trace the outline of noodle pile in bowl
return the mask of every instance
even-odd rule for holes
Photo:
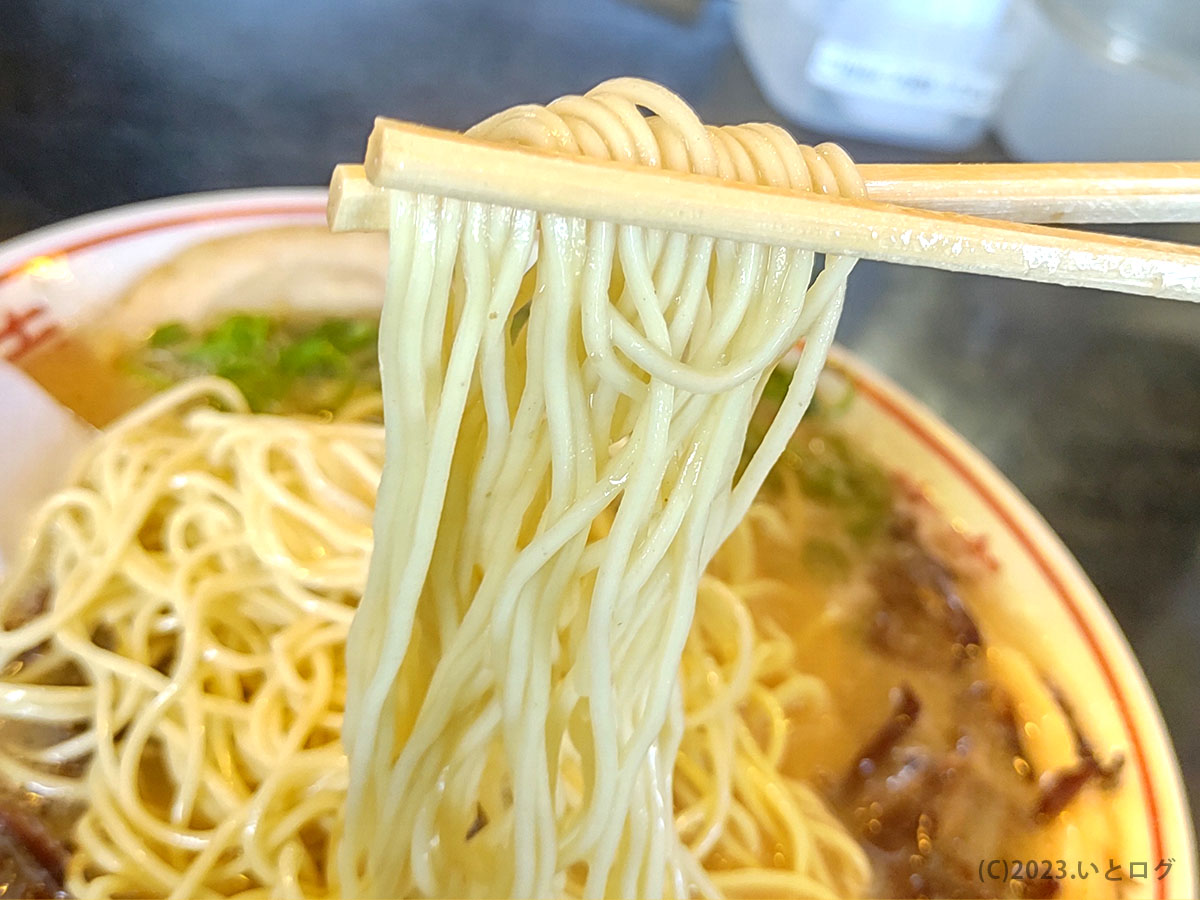
[[[55,600],[41,614],[0,638],[9,667],[0,715],[45,724],[47,741],[1,757],[6,775],[86,803],[67,884],[75,896],[244,894],[342,896],[333,866],[343,831],[348,766],[339,739],[345,704],[344,640],[366,576],[371,547],[371,504],[383,459],[384,436],[366,403],[334,423],[249,414],[239,394],[224,381],[203,378],[174,388],[109,430],[80,462],[75,484],[44,507],[34,526],[38,545],[6,582],[4,598],[9,615],[51,574]],[[676,824],[696,861],[719,853],[731,866],[700,881],[724,892],[854,893],[866,882],[865,861],[810,788],[777,773],[787,714],[799,704],[822,702],[819,681],[794,671],[790,640],[759,631],[739,595],[739,584],[708,573],[700,581],[696,619],[682,658],[683,737],[675,762]],[[742,555],[725,568],[748,570],[755,529],[748,519],[727,551]],[[29,647],[47,647],[31,667],[13,665]],[[475,841],[487,833],[471,805],[463,836],[475,825]],[[76,775],[52,774],[60,764],[89,761]],[[748,518],[780,514],[763,503]]]

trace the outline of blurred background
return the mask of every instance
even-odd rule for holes
[[[0,4],[0,239],[92,210],[177,193],[248,186],[324,184],[334,163],[360,159],[373,115],[385,114],[458,129],[512,103],[549,100],[623,73],[656,79],[680,93],[711,123],[769,120],[785,125],[803,142],[840,139],[859,162],[1200,158],[1200,4],[1195,0],[600,0],[153,0],[3,0]],[[864,263],[852,280],[839,340],[922,399],[996,463],[1058,531],[1107,599],[1147,672],[1173,734],[1196,811],[1200,784],[1200,311],[1186,304]],[[1164,225],[1123,231],[1198,244],[1200,227]]]

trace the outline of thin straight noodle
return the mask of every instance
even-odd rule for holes
[[[691,627],[701,569],[742,517],[807,404],[836,323],[850,260],[826,271],[806,290],[813,255],[535,215],[537,277],[519,342],[503,345],[468,325],[462,291],[484,290],[469,273],[471,255],[503,253],[495,228],[438,236],[426,233],[445,201],[421,197],[393,204],[394,251],[388,302],[380,338],[384,355],[403,351],[404,320],[453,335],[472,371],[448,378],[453,361],[424,356],[421,373],[384,367],[384,410],[423,396],[427,411],[388,431],[388,471],[402,466],[415,489],[380,491],[372,574],[351,631],[350,684],[346,722],[351,769],[346,839],[339,857],[340,881],[356,894],[382,895],[466,888],[468,893],[525,896],[560,892],[584,865],[583,895],[658,893],[696,869],[674,831],[671,768],[653,765],[664,749],[681,746],[685,732],[674,683]],[[710,131],[678,99],[656,85],[619,78],[583,97],[501,113],[471,130],[475,136],[593,155],[658,164],[709,174],[752,166],[755,181],[816,187],[837,180],[828,165],[809,175],[805,156],[773,130]],[[486,742],[500,751],[511,807],[489,811],[489,848],[512,846],[475,877],[456,862],[469,847],[437,823],[462,821],[451,809],[436,812],[450,795],[461,805],[479,773],[451,752],[461,717],[496,699],[502,715]],[[740,480],[733,481],[750,412],[774,363],[802,335],[807,341],[782,409]],[[744,661],[734,687],[710,708],[733,755],[735,696],[752,694]],[[581,761],[582,792],[560,793],[553,761]],[[464,483],[470,522],[442,515],[449,482]],[[806,827],[800,813],[782,811],[790,834]],[[480,398],[485,416],[463,416],[467,398]],[[439,252],[433,256],[411,250],[414,233]],[[392,834],[403,835],[408,858],[388,850]],[[499,311],[508,321],[517,298],[506,295]],[[396,521],[423,525],[387,536]],[[601,537],[591,525],[612,512]],[[569,603],[582,628],[560,612]],[[460,610],[461,622],[446,622],[448,609]],[[430,604],[442,611],[435,619],[420,611]],[[705,849],[720,839],[710,828]],[[659,114],[646,121],[638,106]]]

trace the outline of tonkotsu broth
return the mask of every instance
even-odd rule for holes
[[[20,366],[58,400],[92,425],[103,427],[154,394],[154,387],[124,371],[113,359],[105,359],[86,329],[68,334],[44,346],[37,348],[21,360]]]

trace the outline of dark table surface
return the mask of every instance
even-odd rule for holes
[[[3,0],[0,4],[0,238],[113,204],[218,187],[324,184],[334,163],[361,158],[370,120],[382,113],[457,129],[515,102],[544,101],[621,73],[651,77],[681,92],[708,121],[780,120],[757,90],[734,44],[729,6],[710,0],[690,19],[671,19],[622,0],[366,0],[215,3],[208,0]],[[866,263],[853,277],[839,339],[927,403],[998,465],[1057,530],[1107,599],[1144,666],[1173,735],[1195,810],[1200,787],[1200,310],[1185,304]],[[845,142],[859,161],[938,160],[939,155]],[[1141,228],[1149,236],[1200,243],[1200,228]],[[957,159],[1002,159],[997,145],[988,141]],[[825,138],[792,128],[806,142]]]

